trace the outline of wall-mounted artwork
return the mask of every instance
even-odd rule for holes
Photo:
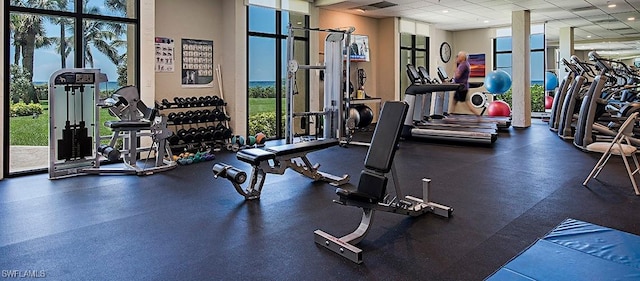
[[[485,54],[470,54],[469,56],[470,72],[470,77],[485,77],[486,66],[485,65]]]
[[[366,62],[370,61],[370,55],[369,44],[367,35],[357,35],[355,34],[351,36],[351,45],[349,49],[350,53],[350,60],[356,62]]]

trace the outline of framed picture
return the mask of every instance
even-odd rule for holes
[[[485,61],[485,54],[470,54],[469,56],[470,72],[470,77],[485,77],[486,70]]]

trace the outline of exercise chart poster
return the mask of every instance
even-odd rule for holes
[[[213,87],[213,41],[209,40],[186,39],[182,39],[182,87]]]
[[[155,72],[174,72],[174,40],[170,38],[162,37],[155,37],[155,51],[156,63]]]

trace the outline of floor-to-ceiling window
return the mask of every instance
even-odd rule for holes
[[[285,85],[287,70],[287,60],[286,56],[288,27],[290,23],[293,27],[308,27],[308,16],[300,13],[266,7],[250,5],[248,9],[248,45],[247,49],[248,91],[248,127],[247,125],[249,135],[254,135],[260,132],[266,134],[268,138],[283,138],[285,133],[286,101]],[[309,76],[307,71],[298,71],[295,76],[294,101],[294,111],[308,111],[309,105],[308,81]],[[300,64],[308,64],[308,45],[309,31],[297,28],[294,33],[294,59]]]
[[[545,91],[544,87],[545,71],[545,38],[543,25],[531,25],[530,46],[530,70],[531,92],[531,108],[532,112],[545,112]],[[510,75],[512,74],[512,44],[511,29],[497,29],[497,36],[493,41],[493,52],[494,70],[497,69],[503,70]],[[502,98],[509,103],[511,102],[511,91],[509,90]]]
[[[7,50],[4,60],[6,77],[4,106],[7,114],[4,126],[8,128],[4,137],[9,146],[4,147],[5,159],[3,175],[8,176],[31,172],[44,171],[48,166],[48,129],[49,119],[48,96],[48,82],[52,73],[62,68],[97,68],[107,75],[109,81],[100,85],[101,96],[108,96],[121,85],[137,85],[138,0],[53,0],[47,1],[25,0],[3,1],[5,16],[8,20],[4,27],[7,37],[3,40]],[[104,111],[105,119],[112,118]]]
[[[406,68],[407,64],[411,64],[417,67],[422,66],[429,70],[429,59],[428,55],[429,41],[429,37],[410,34],[401,33],[400,38],[400,87],[401,99],[403,99],[405,90],[410,84],[408,76],[406,73]]]

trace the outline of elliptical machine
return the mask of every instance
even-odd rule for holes
[[[607,117],[603,122],[609,122],[607,126],[596,122],[603,117],[606,112],[606,107],[609,102],[609,98],[627,88],[638,87],[638,85],[619,85],[615,83],[619,80],[614,77],[616,73],[610,63],[613,61],[602,58],[593,50],[589,55],[590,60],[594,61],[600,72],[594,79],[587,93],[584,97],[581,104],[579,116],[576,126],[576,131],[574,139],[574,145],[584,150],[590,144],[596,141],[596,135],[593,134],[594,131],[603,135],[614,136],[618,133],[612,128],[626,119],[632,113],[640,110],[640,103],[636,102],[628,103],[616,115]],[[640,139],[636,138],[630,138],[631,143],[636,146],[640,146]],[[601,96],[607,86],[608,93],[604,96]],[[606,82],[613,82],[608,87]]]

